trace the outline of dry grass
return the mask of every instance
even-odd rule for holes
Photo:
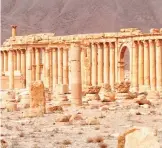
[[[107,144],[103,143],[100,143],[99,146],[101,148],[108,148]]]
[[[64,140],[62,144],[67,145],[71,145],[73,143],[69,140]]]

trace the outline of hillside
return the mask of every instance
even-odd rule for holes
[[[45,32],[54,32],[58,35],[63,35],[83,33],[111,32],[119,31],[120,28],[134,27],[138,27],[144,31],[148,31],[149,29],[154,27],[158,28],[162,27],[162,16],[161,18],[162,10],[162,0],[47,0],[49,1],[43,0],[2,0],[2,8],[1,12],[2,16],[2,41],[8,38],[11,34],[10,24],[14,24],[18,25],[18,35],[23,35],[32,33]]]

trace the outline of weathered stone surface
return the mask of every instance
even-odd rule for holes
[[[130,84],[132,84],[128,81],[123,81],[120,83],[116,83],[115,86],[115,91],[119,93],[128,93],[130,88]]]
[[[17,111],[17,103],[15,102],[7,102],[6,107],[6,108],[8,112]]]
[[[99,100],[99,95],[97,94],[86,94],[86,100],[88,101],[95,100]]]
[[[138,98],[134,100],[136,101],[135,102],[139,104],[139,105],[143,105],[146,104],[151,105],[151,102],[148,100],[144,98]]]
[[[63,115],[57,118],[56,119],[55,121],[58,122],[69,122],[71,115]]]
[[[124,148],[160,148],[160,143],[159,145],[158,140],[157,138],[154,131],[152,129],[144,127],[140,128],[130,133],[125,136],[125,143]]]
[[[44,114],[44,110],[41,109],[43,108],[38,107],[36,108],[30,108],[23,111],[23,117],[25,118],[28,117],[26,118],[38,117],[42,117]]]
[[[129,93],[117,93],[115,97],[116,99],[121,100],[127,99],[131,99]]]
[[[86,88],[87,89],[83,91],[87,94],[98,94],[101,88],[100,86],[90,86]]]
[[[41,108],[39,109],[43,111],[40,111],[45,113],[45,96],[44,89],[44,85],[42,81],[34,81],[36,82],[32,82],[30,88],[30,100],[31,98],[30,103],[30,107],[33,108]]]
[[[99,120],[95,117],[89,117],[86,119],[86,123],[89,125],[99,125],[100,124]]]
[[[53,113],[59,111],[59,112],[63,112],[63,108],[60,106],[55,106],[49,105],[47,108],[47,113]]]
[[[99,93],[101,94],[99,94],[100,98],[101,101],[104,102],[112,102],[116,100],[115,97],[115,93],[113,92],[104,92],[104,94]]]

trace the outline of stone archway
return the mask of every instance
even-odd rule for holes
[[[130,77],[131,66],[130,68],[130,51],[128,47],[127,46],[123,46],[120,51],[119,54],[118,66],[119,74],[119,80],[120,82],[126,79],[128,80],[132,79]]]

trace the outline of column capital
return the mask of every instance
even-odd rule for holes
[[[109,42],[110,48],[113,49],[115,48],[115,42]]]
[[[160,39],[156,39],[155,42],[157,47],[161,47],[162,45],[162,41],[161,43]]]
[[[143,43],[145,47],[148,47],[149,46],[148,41],[149,40],[144,40]]]

